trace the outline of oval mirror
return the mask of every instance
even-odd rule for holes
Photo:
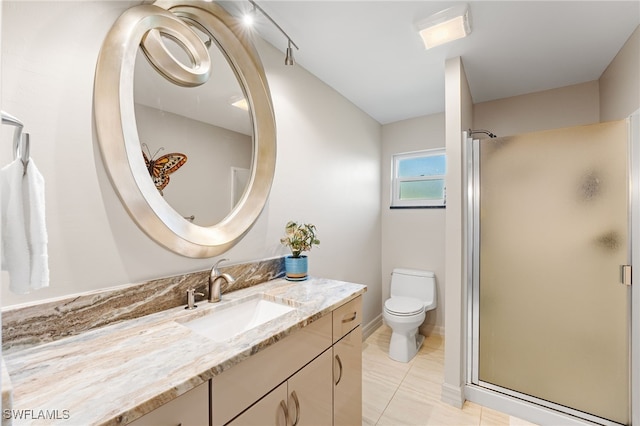
[[[276,143],[273,111],[265,75],[255,48],[241,31],[236,19],[214,3],[179,1],[159,1],[152,5],[137,6],[124,12],[110,30],[101,49],[96,70],[94,94],[94,109],[97,133],[104,162],[115,189],[128,212],[141,229],[158,243],[179,254],[190,257],[211,257],[228,250],[250,229],[265,205],[274,175]],[[233,102],[245,100],[245,109],[232,106]]]

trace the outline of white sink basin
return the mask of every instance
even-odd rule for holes
[[[295,310],[293,307],[283,304],[259,298],[252,298],[238,304],[216,310],[204,316],[185,322],[181,323],[195,332],[216,342],[223,342],[229,340],[238,335]]]

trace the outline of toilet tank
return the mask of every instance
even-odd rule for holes
[[[392,297],[398,296],[413,297],[425,302],[425,309],[433,309],[436,305],[436,295],[435,274],[430,271],[419,270],[400,268],[395,268],[392,273],[390,288],[390,293]]]

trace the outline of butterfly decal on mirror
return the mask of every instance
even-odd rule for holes
[[[168,184],[170,180],[169,175],[173,173],[186,163],[187,159],[187,155],[180,153],[171,153],[155,158],[154,157],[165,148],[159,148],[152,156],[147,145],[143,142],[142,146],[147,149],[149,156],[142,149],[142,152],[147,169],[154,183],[154,184],[162,196],[163,194],[163,190]]]

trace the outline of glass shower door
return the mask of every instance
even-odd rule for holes
[[[590,419],[596,418],[629,425],[629,344],[630,287],[621,284],[621,266],[629,263],[627,122],[620,121],[479,141],[476,150],[476,224],[474,294],[477,343],[474,379],[478,384]]]

